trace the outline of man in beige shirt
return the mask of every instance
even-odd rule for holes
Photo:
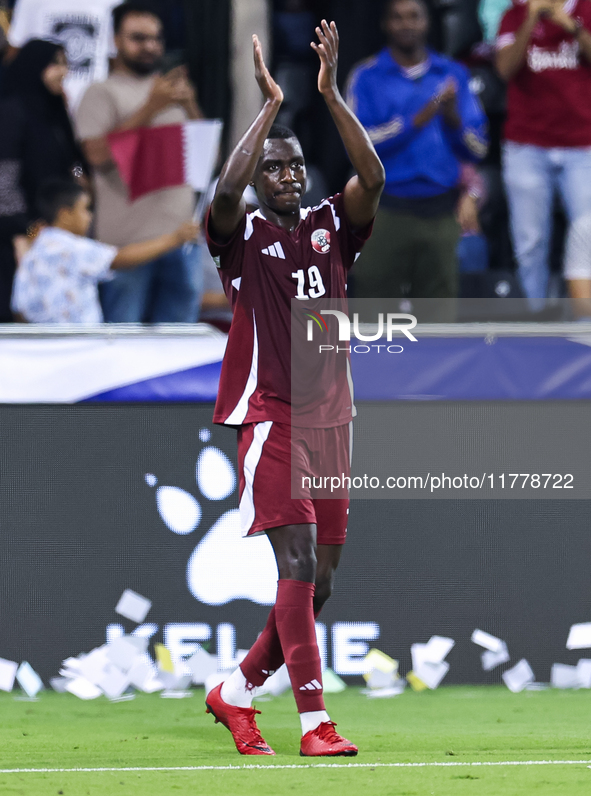
[[[126,188],[112,159],[106,137],[108,133],[141,127],[177,124],[201,117],[193,89],[182,66],[162,75],[159,71],[164,52],[161,21],[149,5],[137,0],[129,0],[113,10],[113,28],[117,55],[112,73],[106,81],[91,85],[81,101],[76,117],[77,130],[93,173],[96,195],[96,236],[99,241],[119,247],[169,233],[191,218],[194,207],[194,191],[188,185],[164,189],[146,195],[133,202],[129,201]],[[119,274],[100,291],[105,320],[112,322],[195,322],[198,316],[202,277],[197,246],[177,249],[134,270]]]

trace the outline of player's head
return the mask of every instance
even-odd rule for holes
[[[300,210],[302,196],[306,189],[306,170],[304,157],[300,143],[294,132],[288,128],[280,125],[273,125],[263,145],[263,151],[256,167],[252,183],[260,203],[279,215],[289,215]]]
[[[425,45],[427,38],[429,26],[429,14],[424,0],[387,0],[384,5],[382,19],[382,29],[386,37],[388,44],[404,52],[410,52]]]
[[[151,3],[140,0],[128,0],[112,10],[114,38],[119,58],[123,65],[139,76],[148,75],[160,69],[164,52],[164,44],[161,20],[156,9]]]
[[[72,181],[64,179],[50,179],[41,185],[37,198],[37,205],[42,218],[50,225],[59,227],[80,236],[86,236],[92,220],[92,213],[90,209],[90,195],[83,187]]]

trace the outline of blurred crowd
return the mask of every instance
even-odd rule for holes
[[[544,315],[549,299],[571,295],[578,317],[591,315],[591,0],[391,0],[371,6],[375,30],[361,46],[341,24],[342,80],[347,99],[370,136],[386,170],[386,186],[370,240],[357,263],[350,290],[354,296],[400,298],[525,297],[531,313]],[[130,148],[134,129],[181,126],[204,117],[183,49],[184,2],[161,4],[141,0],[17,0],[0,6],[0,322],[59,323],[193,323],[200,319],[228,323],[228,306],[200,231],[205,204],[183,180],[131,197],[129,181],[114,153],[114,140]],[[286,94],[278,121],[296,131],[308,159],[309,183],[305,204],[313,204],[334,190],[335,176],[322,152],[316,90],[317,58],[309,46],[320,16],[330,15],[331,3],[277,0],[270,4],[273,72]],[[171,160],[182,159],[181,137],[170,145]],[[345,162],[337,179],[342,187],[348,175]]]

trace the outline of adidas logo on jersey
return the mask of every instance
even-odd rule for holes
[[[276,242],[267,248],[262,249],[263,254],[282,259],[286,259],[285,255],[280,242]]]
[[[322,685],[315,679],[312,680],[312,681],[306,684],[306,685],[299,688],[300,691],[313,690],[322,690]]]

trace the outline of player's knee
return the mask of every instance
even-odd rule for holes
[[[287,556],[285,556],[280,566],[280,573],[282,577],[313,583],[315,582],[316,572],[316,557],[313,551],[299,550],[291,550]]]
[[[279,570],[280,578],[298,580],[311,583],[315,583],[317,562],[316,551],[316,539],[314,526],[287,526],[283,528],[274,529],[269,532],[269,538],[274,550]]]

